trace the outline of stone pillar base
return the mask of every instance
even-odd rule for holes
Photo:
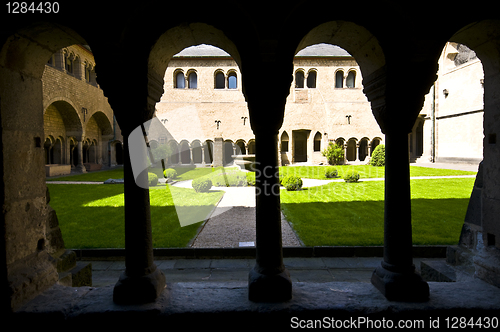
[[[142,276],[131,276],[127,275],[126,271],[122,273],[114,288],[113,297],[113,301],[118,304],[139,304],[153,302],[157,299],[166,286],[166,279],[162,271],[157,268],[153,273]]]
[[[249,278],[249,286],[248,290],[249,294],[249,300],[256,302],[281,302],[290,300],[292,297],[292,283],[289,272],[285,269],[281,273],[269,275],[263,274],[257,271],[255,267],[250,271]]]
[[[414,272],[414,269],[403,272],[394,272],[384,267],[384,261],[372,274],[371,283],[390,301],[413,302],[426,302],[429,298],[429,286],[420,276]]]

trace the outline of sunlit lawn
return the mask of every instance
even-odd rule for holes
[[[321,179],[327,179],[324,175],[325,166],[288,166],[284,167],[280,167],[280,174],[289,175],[295,175],[302,178]],[[356,170],[360,175],[361,179],[366,178],[384,178],[385,172],[385,167],[378,167],[367,165],[338,165],[333,167],[337,169],[339,178],[340,177],[341,179],[344,173],[350,170]],[[410,166],[410,177],[425,176],[461,175],[471,175],[477,173],[475,172],[443,169],[415,166]]]
[[[300,191],[281,191],[281,199],[283,212],[300,238],[306,246],[356,246],[383,245],[384,191],[384,181],[367,181],[356,183],[337,182],[320,187],[306,188]],[[457,243],[475,178],[461,178],[459,179],[425,179],[411,180],[412,200],[413,245],[448,245]]]
[[[51,198],[50,205],[56,211],[66,248],[124,248],[124,197],[122,184],[105,185],[81,184],[47,184]],[[190,189],[170,187],[170,191],[164,186],[150,190],[151,218],[154,247],[185,247],[196,233],[202,221],[184,227],[180,226],[176,211],[172,201],[172,192],[183,206],[214,206],[222,196],[224,192],[214,191],[209,193],[199,194]]]
[[[304,244],[308,246],[362,246],[383,245],[384,181],[362,181],[358,183],[335,182],[324,186],[308,188],[294,192],[281,191],[282,210]],[[123,185],[52,184],[48,182],[51,198],[50,205],[56,210],[66,247],[71,248],[124,248],[124,226]],[[417,245],[447,245],[457,243],[475,178],[453,179],[411,180],[412,204],[413,242]],[[214,205],[224,194],[219,191],[197,194],[191,189],[170,187],[171,193],[164,185],[150,191],[151,213],[154,247],[184,247],[195,237],[201,222],[181,228],[172,198],[172,192],[183,206],[188,207]],[[89,181],[104,181],[110,178],[123,178],[123,168],[64,177],[54,180]],[[304,178],[324,179],[322,166],[291,166],[279,168],[281,173],[298,175]],[[348,169],[355,169],[361,174],[361,178],[384,178],[384,168],[368,166],[336,166],[340,176]],[[411,176],[429,176],[475,174],[471,172],[427,168],[411,166]],[[188,180],[211,173],[212,168],[178,167],[179,180]],[[161,175],[161,168],[152,171]]]

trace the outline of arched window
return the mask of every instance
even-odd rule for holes
[[[304,72],[300,70],[298,70],[295,75],[295,88],[304,88]]]
[[[281,136],[281,152],[288,152],[289,150],[289,137],[286,131],[284,131]]]
[[[320,132],[317,132],[314,137],[314,151],[316,152],[321,150],[321,142],[322,136]]]
[[[191,72],[188,77],[188,88],[192,89],[196,89],[197,87],[197,76],[196,72]]]
[[[343,78],[344,74],[342,70],[340,70],[336,72],[335,79],[335,88],[343,88]]]
[[[316,88],[316,75],[317,77],[316,71],[312,70],[308,73],[307,82],[307,87],[310,88]]]
[[[230,72],[228,78],[228,89],[237,89],[237,76],[235,72]]]
[[[176,85],[175,87],[179,89],[184,89],[185,87],[185,78],[183,73],[182,72],[178,72],[176,75]]]
[[[354,88],[355,86],[355,79],[356,75],[355,71],[351,70],[348,74],[346,80],[346,84],[347,88]]]
[[[65,69],[67,73],[73,73],[73,60],[70,55],[66,54],[65,57]]]
[[[219,72],[216,73],[215,80],[215,88],[218,89],[224,89],[225,87],[225,80],[224,73],[219,71]]]

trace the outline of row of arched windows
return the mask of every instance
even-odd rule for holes
[[[307,74],[307,80],[304,72],[301,68],[295,72],[295,88],[304,88],[304,84],[307,84],[307,88],[316,88],[317,71],[311,69]],[[355,88],[356,73],[354,70],[350,70],[345,78],[344,70],[338,70],[335,75],[335,88],[344,88],[344,83],[347,88]]]
[[[185,89],[186,87],[189,89],[197,89],[198,78],[197,73],[194,69],[190,69],[184,74],[183,70],[178,69],[174,71],[174,87],[178,89]],[[238,84],[237,81],[237,74],[235,70],[229,70],[226,75],[223,70],[219,69],[214,72],[214,89],[237,89]]]
[[[65,49],[61,49],[56,52],[48,59],[47,64],[52,67],[60,70],[79,79],[85,79],[86,82],[95,86],[97,86],[95,73],[94,64],[86,60],[82,62],[79,55],[76,54]]]

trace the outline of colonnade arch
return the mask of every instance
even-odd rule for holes
[[[408,232],[409,195],[407,195],[407,140],[403,139],[408,133],[406,122],[414,122],[412,116],[423,96],[422,91],[428,90],[428,80],[433,70],[433,44],[409,60],[413,66],[408,75],[416,80],[407,88],[387,84],[388,78],[396,78],[398,63],[394,56],[387,61],[381,56],[381,47],[372,35],[362,33],[351,39],[360,42],[347,51],[356,56],[356,45],[360,54],[369,55],[358,59],[363,72],[366,93],[387,140],[386,191],[386,218],[385,227],[388,231],[383,266],[377,269],[374,284],[390,299],[392,295],[384,283],[384,270],[403,277],[391,282],[397,292],[401,291],[401,297],[415,299],[415,295],[404,292],[411,288],[425,297],[425,286],[413,276],[411,266],[411,236]],[[278,49],[279,43],[270,39],[258,44],[253,39],[245,40],[250,46],[237,48],[233,43],[225,43],[226,37],[212,26],[206,35],[196,25],[177,27],[172,23],[180,38],[167,38],[162,45],[155,45],[148,60],[149,70],[138,69],[145,63],[136,66],[141,79],[131,83],[131,91],[139,87],[137,95],[126,101],[120,101],[123,91],[118,92],[111,87],[122,75],[108,68],[103,70],[102,79],[126,136],[137,126],[152,116],[155,101],[161,93],[161,67],[168,65],[166,60],[185,46],[202,42],[200,36],[206,36],[208,40],[217,39],[222,46],[232,45],[234,51],[241,50],[242,76],[251,77],[242,79],[246,90],[252,90],[247,97],[250,104],[253,128],[256,132],[255,146],[261,162],[274,167],[277,150],[275,144],[284,92],[292,82],[289,77],[280,81],[274,93],[279,94],[267,105],[255,97],[258,84],[251,72],[257,72],[258,64],[270,69],[283,54],[271,51]],[[0,54],[0,93],[4,156],[14,153],[14,148],[32,152],[34,162],[26,157],[13,161],[3,157],[4,170],[21,169],[21,162],[29,166],[21,170],[31,177],[39,174],[42,165],[43,127],[41,97],[38,91],[41,69],[50,53],[66,45],[86,42],[74,31],[62,30],[59,25],[43,25],[36,35],[33,25],[16,36],[18,40],[6,38]],[[141,302],[156,300],[164,287],[164,281],[152,261],[152,250],[149,239],[147,191],[134,186],[129,166],[125,165],[126,201],[126,215],[134,216],[134,220],[126,219],[127,251],[126,264],[126,272],[115,288],[116,302],[123,302],[128,292],[128,301]],[[495,115],[498,103],[493,91],[499,86],[496,49],[495,34],[498,29],[494,23],[480,23],[462,30],[453,37],[463,40],[470,39],[468,45],[476,51],[485,65],[485,119],[485,132],[486,136],[484,166],[485,180],[493,180],[500,172],[495,164],[497,122]],[[279,254],[280,245],[275,236],[264,235],[259,231],[258,250],[270,251],[273,263],[260,257],[257,271],[267,280],[271,279],[273,287],[264,288],[271,297],[280,290],[280,284],[269,270],[273,269],[285,279]],[[5,218],[7,224],[19,223],[24,226],[29,218],[19,203],[34,196],[41,201],[45,195],[45,184],[35,176],[29,184],[22,184],[32,196],[15,197],[6,195],[3,204],[13,208]],[[491,213],[498,196],[495,180],[483,188],[482,225],[491,241],[497,232]],[[39,235],[14,245],[6,239],[7,264],[26,260],[40,239]],[[338,30],[334,24],[329,27],[321,25],[321,29],[304,40],[303,45],[315,40],[325,42],[338,31],[342,36],[346,30]],[[277,206],[279,199],[259,196],[258,210]],[[17,87],[36,92],[25,100],[15,100],[11,97]],[[6,194],[20,187],[16,177],[9,178],[4,176],[3,181]],[[41,111],[28,123],[23,116],[25,109]],[[125,111],[131,107],[137,110],[137,117],[127,120]],[[57,277],[53,270],[42,277],[50,280],[45,285],[54,283]],[[16,131],[30,132],[30,136],[16,142]],[[396,109],[404,104],[409,108],[398,118]],[[113,58],[113,49],[110,56],[105,54],[108,49],[101,45],[103,59]],[[270,124],[262,124],[263,114],[270,114]],[[384,45],[396,43],[388,33]],[[43,250],[36,258],[44,266]],[[129,152],[125,145],[124,159],[128,164]],[[394,120],[402,120],[402,129],[394,125]],[[166,58],[153,56],[164,51],[168,54]],[[127,42],[132,37],[125,32],[122,36]],[[26,42],[27,47],[19,47],[19,40]],[[280,294],[279,301],[286,299],[286,295]],[[423,79],[417,75],[424,68]],[[432,35],[439,40],[443,33]],[[262,97],[270,97],[272,93],[264,93]],[[222,29],[235,38],[229,29]],[[267,218],[274,224],[274,215]],[[269,233],[276,234],[274,226]],[[137,210],[141,221],[137,223]],[[397,233],[399,238],[388,236]],[[39,287],[38,292],[43,291],[44,287]],[[396,218],[401,226],[395,225]],[[402,91],[409,91],[405,97]],[[406,105],[403,98],[409,98]],[[344,27],[353,26],[348,22]],[[384,51],[391,48],[385,45]],[[405,287],[396,285],[401,282]],[[264,129],[271,129],[267,134]]]

